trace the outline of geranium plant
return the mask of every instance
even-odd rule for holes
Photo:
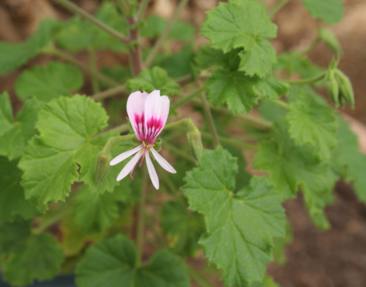
[[[73,14],[64,21],[46,20],[32,36],[22,43],[0,43],[0,74],[5,75],[19,70],[13,89],[1,93],[0,100],[0,268],[3,278],[13,286],[24,286],[66,274],[73,274],[77,287],[115,287],[119,286],[164,287],[211,286],[210,278],[220,278],[223,286],[277,286],[267,274],[267,267],[290,242],[291,231],[282,203],[299,195],[316,227],[330,228],[324,209],[332,203],[334,184],[341,179],[352,183],[359,200],[366,201],[366,157],[359,153],[356,138],[337,110],[355,105],[351,82],[338,66],[342,53],[337,39],[325,26],[338,22],[343,16],[342,0],[303,0],[304,7],[322,24],[308,47],[300,51],[276,51],[272,44],[279,30],[272,17],[290,1],[280,0],[271,7],[258,0],[225,0],[208,12],[204,22],[199,28],[179,17],[188,0],[180,0],[170,20],[149,14],[148,0],[104,1],[94,16],[68,0],[53,0],[54,4]],[[321,67],[311,62],[307,53],[319,43],[325,43],[332,58],[327,66]],[[102,51],[115,59],[113,65],[101,65]],[[12,108],[15,97],[22,103],[19,109]],[[34,58],[42,58],[41,64],[27,65]],[[197,41],[197,31],[206,41]]]

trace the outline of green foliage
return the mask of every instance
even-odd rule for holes
[[[200,216],[194,213],[187,211],[187,207],[181,202],[177,201],[172,201],[165,203],[162,209],[160,218],[162,230],[168,235],[169,244],[178,254],[183,255],[189,256],[193,255],[197,247],[197,243],[204,230],[203,224],[202,220]]]
[[[20,184],[20,180],[21,176],[20,172],[17,167],[15,162],[9,162],[5,157],[0,157],[0,181],[1,185],[0,198],[0,222],[8,221],[12,220],[18,216],[25,218],[30,218],[35,214],[35,210],[31,202],[25,199],[24,191]]]
[[[340,70],[336,68],[333,68],[328,71],[327,75],[327,79],[329,84],[330,91],[333,100],[337,107],[341,107],[349,105],[354,109],[355,102],[354,93],[352,85],[349,78]]]
[[[26,240],[25,244],[14,253],[6,263],[4,267],[4,273],[5,279],[15,286],[26,286],[30,284],[35,280],[46,280],[52,278],[59,272],[63,259],[63,253],[56,240],[51,235],[32,235]]]
[[[136,265],[136,251],[134,245],[131,241],[120,235],[108,239],[100,242],[89,248],[77,267],[76,274],[76,282],[79,287],[101,287],[106,285],[112,287],[123,286],[146,287],[144,286],[159,287],[163,286],[170,287],[189,287],[189,278],[184,264],[180,258],[167,251],[159,251],[152,256],[147,264],[140,267]]]
[[[249,286],[263,281],[266,269],[266,265],[271,259],[271,253],[273,246],[273,239],[285,236],[285,216],[277,194],[271,189],[265,179],[261,178],[253,179],[249,185],[235,194],[235,176],[238,169],[236,159],[223,149],[219,148],[213,151],[205,151],[200,159],[199,166],[188,173],[185,180],[184,192],[188,199],[190,208],[204,215],[207,231],[207,235],[199,241],[203,246],[208,259],[222,269],[227,286]]]
[[[127,47],[120,40],[115,38],[103,31],[92,25],[83,19],[75,17],[65,23],[59,33],[57,34],[56,41],[62,48],[75,52],[92,49],[97,50],[110,50],[118,52],[125,51]],[[125,18],[121,16],[117,9],[112,3],[104,2],[96,13],[96,18],[115,29],[123,34],[127,34],[128,30],[128,24]]]
[[[337,134],[338,144],[333,154],[333,159],[332,163],[336,173],[341,176],[346,180],[352,183],[359,200],[366,202],[366,179],[364,173],[366,166],[366,155],[361,154],[357,137],[355,135],[350,129],[347,123],[343,120],[339,118],[339,128]]]
[[[90,232],[94,231],[99,232],[109,228],[118,218],[120,214],[120,205],[128,200],[130,192],[128,184],[123,184],[122,189],[121,187],[116,191],[112,193],[105,193],[101,194],[93,191],[87,186],[80,189],[76,197],[76,200],[73,217],[75,222],[80,229],[85,232]]]
[[[256,1],[249,0],[237,1],[233,0],[228,3],[222,3],[216,8],[209,12],[206,20],[202,28],[202,32],[211,42],[212,47],[221,50],[225,53],[238,48],[243,48],[244,50],[240,52],[240,70],[245,72],[247,75],[252,76],[256,75],[262,77],[269,73],[276,59],[274,50],[268,40],[274,38],[277,33],[277,28],[271,21],[264,7]]]
[[[332,201],[332,191],[335,184],[336,178],[330,168],[330,163],[326,161],[322,161],[313,155],[313,151],[305,147],[296,146],[287,131],[287,125],[280,121],[276,125],[270,134],[265,137],[260,144],[256,154],[255,163],[256,168],[261,170],[267,172],[271,182],[274,186],[276,191],[280,194],[283,199],[290,198],[300,190],[303,192],[304,199],[310,214],[313,220],[320,228],[328,228],[328,223],[324,213],[324,207]]]
[[[177,95],[179,91],[179,86],[174,80],[170,78],[165,70],[159,67],[154,67],[151,69],[147,69],[142,71],[140,75],[128,81],[128,87],[130,91],[134,91],[139,90],[149,92],[151,92],[156,89],[160,90],[162,94],[168,95],[170,96]]]
[[[36,198],[42,205],[52,201],[64,200],[70,191],[71,184],[78,179],[80,174],[84,174],[91,168],[90,163],[90,157],[93,157],[94,143],[93,139],[97,133],[105,127],[107,123],[107,116],[104,110],[100,105],[85,97],[76,96],[72,98],[60,98],[50,102],[40,113],[37,125],[37,129],[40,135],[32,139],[27,148],[25,154],[22,158],[19,165],[23,172],[23,178],[22,183],[26,191],[26,198]]]
[[[30,226],[29,222],[21,220],[18,220],[4,223],[0,223],[0,259],[11,254],[17,250],[23,245],[30,234]]]
[[[335,23],[341,20],[343,16],[344,12],[344,7],[343,0],[325,0],[321,1],[315,0],[303,0],[303,3],[305,7],[310,13],[313,17],[318,18],[322,20],[327,23],[331,23],[329,24]]]
[[[332,109],[316,94],[309,88],[304,88],[293,88],[290,92],[290,100],[289,111],[287,115],[287,119],[289,124],[289,133],[297,145],[307,145],[311,146],[320,158],[326,159],[330,158],[332,151],[337,144],[336,133],[337,128],[336,121],[336,117]]]
[[[74,92],[80,89],[83,83],[83,77],[81,71],[73,65],[56,62],[50,62],[44,66],[37,66],[22,73],[17,79],[15,85],[15,89],[18,97],[24,101],[34,98],[42,102],[47,102],[57,97],[62,96],[70,95]]]
[[[23,65],[36,56],[49,44],[55,31],[59,28],[59,24],[55,22],[51,21],[44,21],[39,27],[37,31],[26,41],[21,43],[16,43],[0,42],[0,76],[13,71],[17,68]]]

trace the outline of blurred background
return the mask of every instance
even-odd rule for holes
[[[348,186],[340,183],[337,187],[335,204],[329,207],[327,211],[332,227],[329,231],[318,231],[310,221],[299,199],[287,203],[286,207],[293,229],[293,240],[286,250],[286,258],[282,265],[271,265],[269,271],[280,285],[286,287],[294,286],[299,287],[366,287],[366,206],[358,202]],[[344,18],[340,23],[330,28],[337,36],[341,43],[344,53],[340,67],[351,79],[354,86],[357,104],[355,109],[341,111],[357,119],[362,125],[354,124],[360,136],[361,144],[366,151],[366,138],[362,124],[366,124],[366,1],[362,0],[346,0],[346,9]],[[71,16],[67,11],[47,0],[0,0],[0,41],[16,42],[24,40],[35,30],[40,22],[46,18],[62,19]],[[279,52],[307,47],[314,37],[316,27],[320,24],[310,17],[301,4],[299,0],[291,0],[289,4],[278,13],[274,20],[279,25],[279,36],[274,43]],[[199,35],[199,27],[205,16],[205,12],[217,4],[217,0],[191,0],[189,4],[182,15],[184,19],[188,20],[197,27],[197,39],[195,45],[204,41]],[[177,2],[172,0],[150,0],[149,13],[169,18],[173,12]],[[116,61],[127,64],[127,56],[101,52],[98,56],[98,65],[105,66]],[[329,54],[325,47],[319,45],[310,55],[315,62],[321,65],[326,65],[329,61]],[[15,72],[0,78],[0,90],[10,90],[19,72]],[[93,0],[78,0],[74,2],[87,11],[94,12],[99,6],[101,1]],[[31,61],[30,65],[47,60],[41,57]],[[81,61],[85,60],[85,56],[81,53],[77,56]],[[90,89],[90,83],[84,87],[86,94]],[[266,5],[272,5],[275,1],[267,0]]]

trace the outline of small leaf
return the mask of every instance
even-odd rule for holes
[[[168,75],[166,71],[159,67],[152,67],[154,68],[142,71],[140,75],[135,78],[128,81],[128,87],[130,91],[134,91],[139,90],[147,92],[151,92],[156,89],[161,91],[161,93],[170,96],[177,95],[179,91],[179,87],[177,83],[172,79]]]
[[[293,88],[290,92],[290,96],[291,100],[287,117],[289,125],[289,131],[290,135],[298,145],[310,145],[321,159],[329,159],[333,150],[337,143],[336,135],[337,125],[335,114],[331,108],[316,94],[309,88]]]
[[[303,0],[303,3],[305,7],[310,13],[313,17],[318,18],[326,22],[327,23],[331,24],[339,22],[342,18],[344,13],[344,7],[343,0],[321,0],[323,1],[315,0]]]
[[[18,97],[25,101],[31,98],[35,98],[43,102],[47,102],[57,97],[62,96],[70,95],[81,88],[83,81],[83,77],[81,71],[76,67],[72,65],[56,62],[50,62],[44,66],[37,66],[22,73],[17,79],[15,85],[15,89]]]
[[[6,263],[4,267],[4,275],[6,280],[15,286],[26,286],[30,284],[35,280],[45,280],[50,279],[56,275],[60,270],[63,259],[63,253],[56,240],[52,236],[43,234],[44,235],[34,235],[28,238],[24,246],[15,252]]]
[[[138,287],[159,287],[163,286],[170,287],[189,287],[189,278],[183,262],[176,256],[167,251],[159,251],[151,257],[149,262],[145,265],[141,267],[136,267],[136,251],[133,242],[120,235],[115,236],[115,237],[101,241],[89,248],[84,256],[76,268],[76,282],[79,287],[102,287],[106,286],[113,287],[125,286]]]
[[[270,261],[274,238],[285,236],[285,216],[278,196],[270,187],[264,178],[258,178],[252,179],[250,185],[235,194],[235,175],[238,167],[235,159],[221,147],[213,151],[205,151],[200,159],[199,166],[188,172],[185,179],[186,183],[183,189],[188,199],[190,208],[204,215],[207,232],[207,235],[200,240],[208,259],[223,270],[226,286],[249,286],[253,284],[263,282],[266,270],[266,264]]]
[[[338,57],[341,54],[342,50],[341,45],[335,35],[331,30],[325,29],[320,29],[319,34],[319,39],[325,43]]]

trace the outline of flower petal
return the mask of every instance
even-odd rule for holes
[[[124,152],[118,155],[109,162],[110,166],[112,166],[116,165],[133,155],[138,152],[142,149],[142,145],[141,145],[129,150]]]
[[[117,178],[117,181],[121,181],[124,178],[129,174],[130,174],[137,164],[139,160],[140,160],[144,153],[143,149],[133,156],[133,157],[124,167],[119,174]]]
[[[170,105],[170,101],[168,97],[166,96],[161,96],[160,99],[161,112],[160,116],[162,124],[162,127],[160,131],[158,132],[157,136],[159,135],[164,128],[166,124],[169,115]]]
[[[127,111],[130,122],[132,126],[137,137],[138,139],[139,137],[139,128],[138,124],[140,124],[135,120],[138,118],[143,119],[144,112],[146,99],[147,99],[148,93],[137,91],[130,94],[127,101]],[[140,123],[143,125],[144,123],[145,122]]]
[[[153,148],[151,148],[152,155],[162,168],[170,173],[176,174],[176,170],[171,166],[167,160],[163,157]]]
[[[160,189],[159,188],[159,179],[157,173],[150,157],[149,152],[147,152],[145,156],[148,172],[152,183],[156,190]]]

